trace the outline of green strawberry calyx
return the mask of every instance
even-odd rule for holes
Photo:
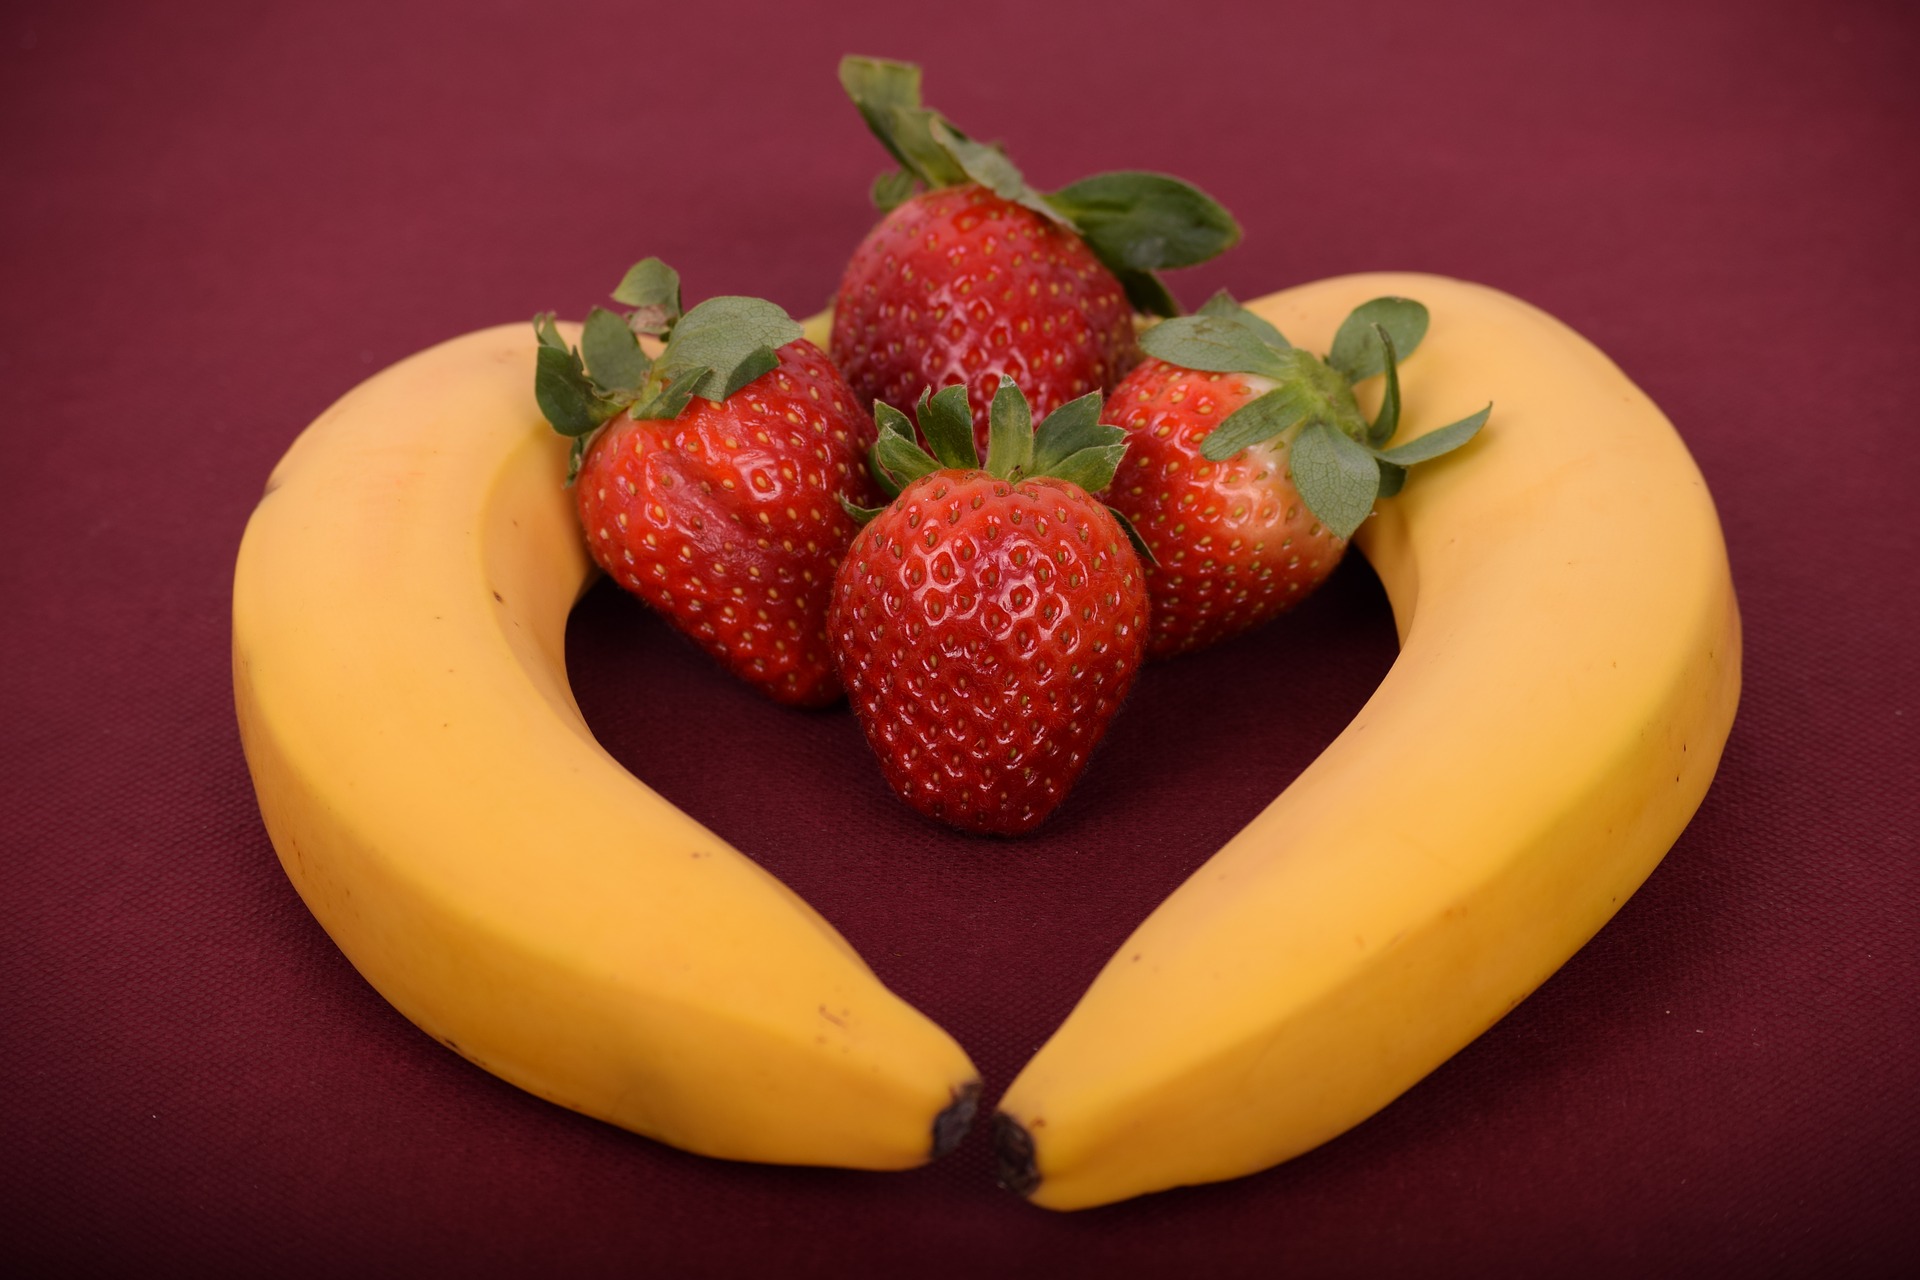
[[[1348,539],[1371,513],[1377,499],[1396,495],[1406,483],[1408,468],[1460,448],[1486,425],[1492,406],[1396,447],[1387,447],[1399,426],[1401,399],[1398,363],[1413,352],[1427,332],[1430,317],[1425,306],[1411,299],[1383,296],[1360,305],[1339,326],[1331,353],[1323,359],[1291,345],[1275,326],[1241,307],[1223,290],[1192,316],[1165,320],[1142,333],[1141,344],[1148,355],[1189,370],[1248,374],[1272,380],[1276,385],[1228,416],[1202,441],[1201,454],[1212,461],[1226,460],[1251,445],[1282,437],[1291,439],[1291,478],[1307,506],[1337,537]],[[1353,392],[1354,383],[1379,374],[1386,377],[1381,409],[1371,422],[1363,415]]]
[[[1074,232],[1119,280],[1136,310],[1159,316],[1178,316],[1182,310],[1155,272],[1206,262],[1239,242],[1241,227],[1220,204],[1191,184],[1160,173],[1126,171],[1095,175],[1048,194],[1033,190],[999,145],[974,141],[943,116],[921,103],[921,68],[909,63],[849,55],[839,63],[840,80],[869,127],[900,167],[879,175],[871,189],[875,205],[890,210],[922,190],[976,183]]]
[[[774,303],[751,297],[716,296],[682,312],[679,274],[657,258],[647,258],[631,267],[610,296],[630,308],[623,315],[595,306],[584,321],[579,349],[570,347],[559,332],[552,312],[539,314],[533,323],[539,341],[535,378],[535,401],[554,430],[573,439],[568,478],[571,483],[593,438],[606,423],[623,412],[637,420],[676,419],[695,396],[719,403],[778,365],[777,349],[802,337],[802,326]],[[665,342],[657,356],[649,355],[640,342],[641,335]]]
[[[965,385],[955,384],[936,392],[923,391],[913,419],[881,400],[873,404],[878,436],[869,453],[870,469],[883,492],[892,500],[911,482],[939,470],[981,470],[1010,483],[1045,477],[1068,481],[1093,496],[1110,484],[1128,446],[1125,429],[1100,422],[1102,395],[1096,391],[1063,404],[1035,426],[1028,400],[1018,385],[1003,374],[990,406],[988,450],[984,463],[979,457]],[[1144,563],[1155,564],[1152,552],[1126,516],[1108,507]],[[842,498],[842,505],[856,522],[864,525],[887,508],[862,508]],[[915,434],[915,418],[927,442],[924,448]]]

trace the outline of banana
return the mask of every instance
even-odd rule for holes
[[[1434,327],[1406,370],[1403,423],[1439,424],[1464,405],[1495,401],[1493,421],[1469,449],[1424,467],[1404,495],[1382,504],[1356,540],[1388,591],[1402,648],[1386,679],[1344,732],[1265,811],[1189,878],[1120,948],[1067,1019],[1006,1090],[995,1123],[1002,1182],[1047,1208],[1072,1209],[1258,1171],[1325,1142],[1375,1113],[1515,1006],[1597,931],[1649,874],[1700,805],[1730,729],[1740,685],[1740,627],[1720,526],[1700,474],[1665,416],[1602,353],[1545,313],[1489,289],[1427,275],[1362,275],[1307,285],[1250,304],[1295,341],[1326,351],[1337,321],[1362,300],[1394,293],[1426,302]]]
[[[242,740],[269,836],[300,896],[360,973],[407,1018],[478,1065],[539,1096],[690,1151],[745,1160],[887,1169],[915,1166],[955,1145],[973,1112],[978,1074],[953,1039],[886,989],[838,933],[781,883],[625,772],[595,741],[572,698],[564,670],[565,621],[590,572],[565,479],[567,443],[542,423],[532,396],[535,342],[523,325],[472,333],[409,359],[356,388],[302,434],[274,472],[239,549],[233,600],[233,677]]]

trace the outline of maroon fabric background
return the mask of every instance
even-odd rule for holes
[[[1920,279],[1920,18],[1903,2],[1103,4],[1075,11],[987,1],[936,19],[909,7],[598,3],[62,4],[25,0],[0,16],[1,575],[9,617],[0,645],[0,1269],[16,1274],[371,1275],[1906,1275],[1920,1254],[1920,895],[1916,881],[1914,290]],[[980,135],[1004,138],[1042,186],[1121,166],[1178,171],[1220,195],[1249,231],[1242,249],[1173,283],[1190,306],[1224,283],[1247,295],[1346,270],[1411,267],[1481,280],[1543,305],[1600,343],[1671,413],[1703,467],[1725,522],[1747,627],[1747,692],[1720,775],[1699,816],[1641,893],[1537,995],[1383,1114],[1322,1149],[1266,1174],[1063,1217],[995,1190],[982,1133],[943,1163],[903,1176],[731,1165],[688,1156],[535,1101],[450,1055],[393,1013],[334,950],[282,877],[259,823],[231,717],[227,608],[236,541],[270,466],[304,424],[368,373],[447,336],[554,307],[578,316],[643,254],[678,265],[693,296],[751,291],[810,312],[871,217],[864,192],[882,157],[838,92],[833,65],[849,49],[923,60],[933,101]],[[888,797],[848,715],[782,712],[725,681],[627,599],[596,589],[576,617],[570,648],[582,703],[616,755],[818,904],[895,988],[955,1033],[1000,1090],[1136,921],[1317,753],[1393,661],[1392,628],[1377,583],[1357,560],[1293,622],[1148,674],[1081,789],[1037,839],[991,843],[930,829]]]

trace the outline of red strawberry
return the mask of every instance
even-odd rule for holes
[[[1130,447],[1114,479],[1108,500],[1125,512],[1154,551],[1157,564],[1147,572],[1153,601],[1149,653],[1157,658],[1203,647],[1265,621],[1309,594],[1343,557],[1347,541],[1332,534],[1302,501],[1292,483],[1285,440],[1258,443],[1219,463],[1201,456],[1202,441],[1226,416],[1274,387],[1271,381],[1241,374],[1201,373],[1151,358],[1133,371],[1109,400],[1102,419],[1128,430]]]
[[[1021,385],[1041,417],[1083,393],[1109,391],[1139,358],[1131,311],[1176,315],[1179,309],[1153,271],[1205,261],[1237,242],[1240,229],[1220,205],[1188,184],[1154,173],[1112,173],[1089,178],[1047,196],[1034,191],[1000,150],[971,140],[920,101],[920,69],[909,64],[849,56],[840,66],[842,83],[900,169],[875,182],[874,201],[889,213],[855,250],[836,296],[831,352],[864,402],[875,398],[905,412],[932,389],[956,383],[967,386],[978,447],[985,449],[989,406],[1003,375]]]
[[[859,720],[893,790],[920,812],[966,830],[1003,834],[1024,833],[1045,819],[1067,795],[1130,687],[1143,658],[1147,599],[1141,564],[1124,523],[1087,493],[1109,482],[1123,433],[1099,426],[1097,394],[1067,403],[1033,431],[1029,407],[1016,385],[1007,380],[994,399],[992,444],[984,468],[977,461],[964,387],[954,386],[920,404],[920,422],[939,460],[919,450],[909,420],[883,403],[875,408],[881,434],[873,456],[889,487],[904,483],[891,504],[871,516],[838,571],[829,623],[835,658]]]
[[[929,389],[958,383],[967,386],[979,443],[984,448],[987,410],[1003,375],[1017,381],[1041,415],[1089,392],[1110,390],[1139,358],[1131,307],[1118,280],[1070,230],[975,183],[915,195],[888,213],[856,250],[843,275],[836,299],[831,350],[861,398],[908,409]]]
[[[535,322],[542,342],[536,395],[555,428],[576,438],[574,489],[589,549],[600,568],[663,615],[736,675],[783,704],[822,706],[841,695],[824,629],[833,574],[857,526],[842,505],[876,494],[863,461],[875,428],[832,365],[778,306],[755,299],[714,298],[680,315],[678,278],[655,258],[637,265],[613,296],[636,307],[628,320],[595,307],[583,331],[580,353],[568,348],[546,316]],[[666,335],[664,350],[650,360],[637,343],[635,330]]]
[[[1383,298],[1363,305],[1343,324],[1327,362],[1292,347],[1277,330],[1220,294],[1195,317],[1166,321],[1143,337],[1151,357],[1126,378],[1107,403],[1104,420],[1125,430],[1130,445],[1108,495],[1112,506],[1129,518],[1155,556],[1148,578],[1153,604],[1149,654],[1157,658],[1197,649],[1264,623],[1306,597],[1329,575],[1345,553],[1347,540],[1380,498],[1399,491],[1407,467],[1463,445],[1487,419],[1485,411],[1396,449],[1383,448],[1398,426],[1399,402],[1397,355],[1410,354],[1428,328],[1425,308],[1411,300]],[[1352,389],[1353,382],[1382,372],[1388,377],[1381,412],[1370,424],[1361,413]]]

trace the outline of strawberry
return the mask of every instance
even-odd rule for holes
[[[929,191],[896,207],[868,234],[847,266],[836,299],[831,351],[860,395],[906,409],[933,386],[966,384],[980,442],[984,445],[985,412],[1002,377],[1015,379],[1042,414],[1088,392],[1110,390],[1139,357],[1130,305],[1120,284],[1075,234],[975,183]]]
[[[829,625],[835,659],[855,711],[892,789],[918,811],[967,831],[1016,835],[1042,822],[1064,799],[1123,700],[1143,659],[1147,598],[1141,562],[1126,524],[1088,493],[1107,485],[1124,446],[1122,431],[1098,424],[1099,395],[1069,401],[1033,430],[1030,405],[1012,380],[1002,380],[991,406],[991,441],[984,467],[979,461],[964,387],[956,385],[920,401],[917,414],[934,456],[918,447],[908,418],[881,402],[874,468],[895,498],[883,510],[859,512],[867,520],[836,576]]]
[[[1179,308],[1153,271],[1203,262],[1237,243],[1240,228],[1219,204],[1194,187],[1164,175],[1129,172],[1098,175],[1046,196],[1034,191],[1000,150],[971,140],[920,101],[920,70],[909,64],[849,56],[840,64],[841,81],[879,140],[901,167],[874,183],[874,203],[888,212],[852,254],[837,291],[830,350],[863,402],[878,400],[904,412],[936,388],[959,382],[967,387],[978,449],[987,447],[989,407],[1003,376],[1017,381],[1042,417],[1081,394],[1110,391],[1139,358],[1132,311],[1174,316]]]
[[[1390,450],[1400,411],[1398,357],[1412,353],[1429,326],[1426,308],[1409,299],[1383,298],[1364,304],[1344,321],[1326,361],[1291,346],[1278,330],[1221,293],[1195,316],[1165,321],[1142,336],[1150,358],[1133,371],[1107,402],[1103,420],[1126,431],[1129,446],[1107,500],[1129,518],[1155,557],[1148,579],[1153,605],[1149,655],[1159,658],[1200,648],[1262,624],[1308,596],[1334,569],[1377,498],[1398,492],[1409,467],[1460,447],[1484,425],[1491,408]],[[1381,410],[1371,423],[1362,415],[1352,384],[1380,373],[1386,380]]]
[[[596,306],[585,321],[579,351],[568,348],[548,314],[535,319],[540,342],[535,396],[554,429],[574,438],[572,483],[589,550],[599,566],[738,676],[778,702],[808,707],[830,703],[842,693],[824,633],[833,573],[857,526],[842,504],[878,496],[862,463],[875,435],[873,422],[832,365],[782,309],[759,299],[718,296],[681,314],[678,275],[655,258],[633,267],[613,296],[635,308],[625,318]],[[636,334],[666,339],[657,357],[648,357]]]

